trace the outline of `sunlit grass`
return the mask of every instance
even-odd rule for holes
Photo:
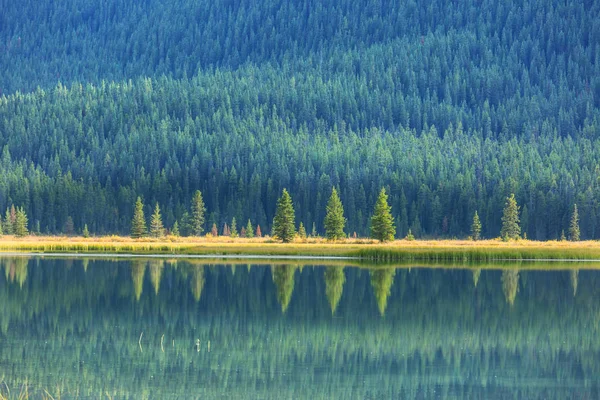
[[[557,241],[542,242],[523,240],[505,242],[500,240],[471,241],[463,240],[418,240],[412,241],[400,240],[384,243],[366,239],[350,239],[342,241],[330,242],[321,238],[298,240],[292,243],[280,243],[268,238],[195,237],[191,238],[169,237],[158,239],[146,238],[138,239],[116,236],[96,237],[92,238],[47,236],[32,236],[24,238],[5,236],[0,239],[0,251],[9,252],[70,253],[158,254],[191,255],[314,256],[337,256],[354,257],[382,262],[397,261],[443,261],[462,262],[469,261],[565,259],[570,260],[581,260],[600,259],[600,242],[594,241],[575,242]]]

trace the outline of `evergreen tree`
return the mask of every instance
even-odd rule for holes
[[[87,224],[84,224],[84,228],[83,229],[82,234],[84,238],[89,238],[90,236],[90,232],[89,232]]]
[[[13,235],[14,233],[13,225],[11,221],[10,211],[9,208],[7,208],[4,220],[4,231],[5,231],[7,235]]]
[[[569,229],[569,239],[572,241],[579,241],[580,239],[580,235],[579,220],[577,204],[575,204],[573,210],[571,217]]]
[[[256,232],[256,237],[260,237],[258,238],[262,237],[262,233],[261,230],[260,225],[257,225]]]
[[[4,225],[0,214],[0,235],[3,235],[4,233],[3,229],[3,225]]]
[[[160,208],[157,201],[151,220],[150,229],[150,234],[152,237],[159,238],[164,236],[164,228],[161,215]]]
[[[66,235],[71,236],[75,233],[75,229],[73,219],[71,216],[68,216],[66,222],[65,221],[64,231]]]
[[[192,233],[192,218],[186,210],[182,215],[181,219],[180,230],[182,236],[190,236]]]
[[[250,219],[249,219],[246,226],[246,237],[251,238],[255,237],[254,236],[254,229],[251,223]]]
[[[28,235],[28,219],[24,210],[21,206],[16,212],[15,219],[14,230],[14,234],[18,237],[23,237]]]
[[[192,204],[191,208],[192,214],[192,218],[191,222],[192,226],[192,234],[196,236],[201,236],[204,231],[205,215],[204,215],[206,210],[203,199],[202,194],[199,190],[196,190],[192,199]]]
[[[334,240],[345,238],[344,229],[346,221],[344,214],[343,206],[335,187],[333,187],[331,195],[326,208],[326,215],[324,223],[327,239]]]
[[[516,201],[514,194],[511,194],[511,196],[506,198],[505,206],[503,211],[502,222],[502,226],[500,234],[503,239],[515,239],[519,238],[520,233],[519,218],[519,208]]]
[[[477,211],[475,211],[471,228],[471,232],[473,240],[476,240],[474,241],[480,240],[480,236],[482,227],[481,224],[479,216]]]
[[[415,239],[414,235],[413,234],[411,229],[409,227],[409,229],[405,238],[405,240],[410,241],[414,241]]]
[[[318,236],[316,228],[316,224],[317,223],[313,222],[312,227],[311,236],[314,237],[314,238]]]
[[[395,230],[394,221],[391,212],[391,207],[387,202],[388,197],[384,188],[382,188],[380,192],[374,208],[374,213],[371,219],[371,233],[372,237],[383,242],[386,241],[393,240],[395,235]]]
[[[172,228],[171,233],[174,236],[179,237],[180,235],[179,225],[177,220],[176,220]]]
[[[238,234],[236,221],[235,217],[233,217],[229,231],[229,236],[233,238],[239,237],[238,236]]]
[[[246,235],[246,231],[245,227],[242,227],[240,231],[240,236],[241,238],[245,238],[247,237]]]
[[[213,223],[211,230],[211,234],[213,237],[217,237],[218,235],[218,231],[216,223]]]
[[[137,198],[135,205],[134,214],[131,225],[131,237],[135,239],[136,238],[140,238],[146,235],[147,231],[145,218],[143,208],[143,204],[140,197]]]
[[[278,199],[276,212],[273,223],[273,231],[274,235],[284,242],[290,242],[294,239],[295,233],[295,214],[291,197],[286,189],[283,189],[282,196]]]
[[[565,241],[567,240],[565,234],[564,229],[561,231],[561,235],[559,239],[561,241]]]
[[[306,230],[302,222],[301,221],[299,225],[298,234],[299,238],[304,239],[307,237]]]

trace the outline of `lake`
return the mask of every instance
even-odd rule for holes
[[[320,261],[290,260],[264,265],[255,260],[90,259],[86,258],[0,257],[0,398],[17,399],[22,393],[34,398],[122,398],[325,399],[452,398],[491,399],[595,399],[600,397],[600,271],[583,269],[532,270],[517,264],[494,268],[472,265],[468,268],[364,267],[311,265]]]

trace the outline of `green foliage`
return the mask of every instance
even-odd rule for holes
[[[165,232],[164,231],[164,226],[162,221],[162,217],[160,209],[158,202],[157,202],[153,213],[151,217],[150,230],[150,236],[157,238],[163,237]]]
[[[373,215],[371,219],[371,236],[376,239],[382,241],[386,241],[393,240],[395,235],[395,228],[393,218],[391,214],[391,207],[388,203],[388,197],[384,188],[382,188],[380,192],[375,206]]]
[[[573,210],[570,221],[569,230],[569,239],[572,241],[579,241],[580,239],[579,216],[578,211],[577,204],[574,204]]]
[[[344,229],[346,221],[344,214],[343,206],[335,187],[334,186],[326,208],[326,215],[324,223],[327,240],[336,240],[345,238]]]
[[[29,235],[28,228],[28,218],[26,213],[22,207],[17,209],[15,218],[14,229],[14,234],[18,237],[23,237]]]
[[[295,234],[295,212],[293,206],[291,197],[286,189],[284,188],[281,196],[277,202],[277,207],[273,223],[273,229],[274,235],[285,243],[293,241]]]
[[[480,240],[481,231],[482,225],[481,227],[481,222],[477,212],[476,210],[475,212],[472,223],[471,228],[471,234],[474,241]]]
[[[410,241],[414,241],[415,239],[414,235],[413,234],[411,229],[409,229],[407,235],[406,234],[405,240]]]
[[[282,312],[286,312],[291,299],[294,287],[294,278],[297,266],[293,265],[285,265],[281,266],[271,266],[272,278],[277,290],[277,299],[281,306]]]
[[[171,230],[171,234],[176,237],[179,237],[180,235],[179,224],[177,220],[176,220]]]
[[[332,266],[325,268],[325,290],[328,301],[330,305],[332,315],[334,314],[337,308],[343,292],[343,287],[346,280],[344,271],[343,267]]]
[[[306,229],[305,228],[303,223],[301,222],[300,221],[298,232],[298,237],[301,239],[306,239],[307,237]]]
[[[90,236],[90,234],[87,224],[84,224],[84,227],[82,232],[82,236],[85,238],[89,238]]]
[[[519,223],[519,208],[516,201],[514,194],[511,194],[511,196],[506,198],[502,219],[502,228],[500,234],[503,239],[518,239],[521,231]]]
[[[147,231],[145,218],[143,208],[144,207],[140,197],[137,198],[135,205],[134,213],[131,224],[131,237],[135,239],[136,238],[140,238],[146,235]]]
[[[202,195],[202,193],[198,190],[196,190],[192,199],[191,216],[191,224],[192,234],[195,236],[201,236],[204,231],[205,217],[205,213],[206,209]]]
[[[236,224],[236,220],[235,217],[232,219],[231,226],[229,229],[229,236],[234,238],[237,237],[238,237],[238,233]]]
[[[251,238],[255,237],[254,236],[254,229],[250,220],[251,219],[249,219],[246,226],[246,237]]]

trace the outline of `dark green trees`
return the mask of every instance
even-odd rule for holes
[[[477,211],[475,211],[471,228],[471,234],[474,241],[480,240],[481,230],[482,226],[481,225],[480,219],[478,215]]]
[[[192,213],[191,218],[191,222],[192,234],[196,236],[201,236],[204,231],[205,215],[206,210],[203,198],[200,190],[196,190],[193,196],[192,200],[191,211]]]
[[[152,237],[159,238],[164,236],[164,228],[162,220],[162,216],[160,210],[159,204],[157,202],[154,211],[151,218],[150,230],[150,234]]]
[[[17,209],[14,227],[14,234],[18,237],[23,237],[28,235],[28,218],[22,206]]]
[[[335,187],[333,187],[331,195],[326,208],[326,215],[324,223],[327,239],[332,240],[345,239],[344,228],[346,221],[344,214],[343,206]]]
[[[514,194],[511,194],[511,196],[506,198],[506,200],[502,218],[502,226],[500,234],[503,239],[518,239],[520,235],[519,214],[519,208],[516,201]]]
[[[579,241],[580,239],[579,217],[578,212],[577,204],[575,204],[573,210],[570,221],[569,230],[569,240],[574,241]]]
[[[371,234],[373,238],[382,241],[386,241],[393,240],[395,235],[395,228],[393,218],[391,214],[391,207],[388,203],[388,197],[384,188],[382,188],[380,192],[375,206],[373,215],[371,219]]]
[[[273,231],[274,235],[285,243],[293,241],[295,234],[295,212],[293,206],[291,197],[286,189],[284,187],[281,197],[278,199],[276,213],[273,222]]]
[[[147,231],[143,208],[143,204],[140,197],[137,198],[135,205],[134,214],[131,225],[131,237],[135,239],[136,238],[140,238],[146,235]]]

